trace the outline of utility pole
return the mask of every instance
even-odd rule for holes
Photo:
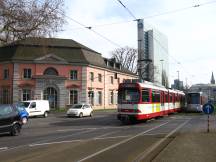
[[[144,68],[143,70],[144,64],[144,26],[143,19],[139,19],[137,20],[138,36],[138,60],[137,64],[138,68],[139,82],[143,82],[143,81],[145,77],[143,76],[144,74]]]
[[[179,71],[177,71],[178,75],[178,80],[177,85],[178,83],[177,88],[179,91]]]
[[[166,86],[165,85],[163,72],[163,61],[165,60],[161,59],[160,62],[161,60],[162,68],[161,75],[162,81],[162,85]]]

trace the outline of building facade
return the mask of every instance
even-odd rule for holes
[[[147,66],[146,65],[148,76],[148,80],[155,83],[164,85],[164,86],[168,87],[169,83],[168,79],[169,73],[169,63],[168,44],[168,40],[166,36],[155,29],[151,30],[144,31],[144,44],[145,42],[144,49],[144,54],[148,56],[149,62]]]
[[[100,53],[95,52],[95,51],[72,40],[66,39],[44,38],[28,38],[25,40],[15,42],[6,46],[0,47],[0,103],[13,103],[18,101],[22,101],[34,99],[44,99],[49,100],[51,108],[63,108],[68,107],[74,104],[83,102],[92,104],[94,108],[115,108],[117,104],[117,94],[118,84],[125,79],[134,79],[138,78],[135,74],[122,68],[120,64],[111,59],[103,58]]]
[[[210,78],[210,83],[208,84],[196,84],[191,86],[189,90],[189,92],[202,92],[207,96],[209,97],[207,98],[215,103],[216,103],[216,86],[213,72],[212,71],[211,80]]]
[[[171,84],[171,88],[173,89],[184,90],[184,88],[183,81],[178,80],[180,79],[175,79],[174,82],[174,84]]]
[[[214,84],[194,84],[196,85],[192,85],[189,90],[189,92],[202,92],[207,96],[209,97],[207,98],[215,103],[216,103],[216,85]]]

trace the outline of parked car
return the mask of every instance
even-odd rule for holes
[[[29,116],[29,115],[24,106],[23,107],[21,103],[20,105],[19,101],[18,103],[15,103],[14,105],[17,109],[19,112],[19,114],[23,124],[26,124],[28,120]]]
[[[21,117],[19,113],[19,111],[16,106],[12,105],[0,105],[0,133],[10,133],[12,135],[16,135],[20,134],[21,129],[23,124],[22,121]]]
[[[47,100],[30,100],[28,101],[24,101],[19,103],[23,106],[24,106],[30,117],[33,116],[42,116],[47,117],[50,110],[49,101]]]
[[[68,117],[72,117],[73,116],[78,117],[82,118],[80,117],[87,116],[92,116],[93,114],[93,110],[91,105],[90,104],[86,104],[82,103],[83,104],[76,104],[72,106],[72,107],[68,109],[67,114]]]

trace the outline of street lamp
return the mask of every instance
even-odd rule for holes
[[[179,71],[177,71],[178,75],[178,80],[177,85],[177,89],[179,89]]]
[[[162,65],[162,70],[161,75],[162,81],[162,85],[164,85],[164,81],[163,70],[163,61],[165,60],[161,59],[160,61]]]

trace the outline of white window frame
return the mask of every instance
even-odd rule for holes
[[[79,91],[76,89],[70,89],[69,92],[69,105],[71,105],[79,103]],[[74,102],[74,98],[73,100],[73,104],[71,101],[72,101],[71,98],[72,94],[71,93],[72,91],[76,91],[77,93],[77,103]],[[75,96],[74,94],[73,98]]]
[[[78,80],[78,71],[76,70],[71,70],[70,73],[70,80]]]
[[[22,89],[22,94],[21,98],[22,96],[22,101],[32,100],[31,99],[31,93],[32,95],[31,89]],[[25,94],[25,98],[24,100],[24,96]],[[30,95],[29,96],[29,97],[26,96]],[[29,92],[29,93],[28,94],[28,92]]]
[[[32,69],[30,68],[24,68],[23,71],[23,78],[26,79],[31,79],[32,75]]]

